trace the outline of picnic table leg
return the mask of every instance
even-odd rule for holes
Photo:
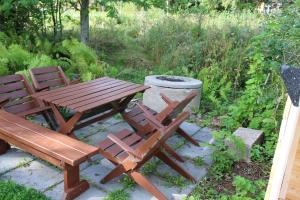
[[[0,139],[0,155],[5,154],[10,148],[10,144],[9,144],[5,141]]]
[[[65,163],[64,170],[64,194],[63,199],[66,200],[70,200],[74,199],[84,192],[89,188],[89,183],[85,180],[80,181],[79,169],[79,165],[77,166],[73,166],[66,164]]]
[[[59,125],[58,133],[59,132],[63,134],[70,135],[76,124],[82,115],[82,113],[77,113],[73,116],[67,121],[66,122],[62,115],[59,111],[57,107],[53,104],[50,103],[50,105],[57,121]]]

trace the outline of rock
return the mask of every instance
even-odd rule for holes
[[[253,146],[257,144],[261,144],[263,141],[263,132],[262,130],[258,130],[247,128],[240,127],[232,134],[235,135],[237,137],[241,138],[241,139],[245,144],[247,149],[246,150],[246,154],[243,159],[247,162],[251,162],[251,150]]]

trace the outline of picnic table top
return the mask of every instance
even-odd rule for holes
[[[143,92],[150,87],[121,80],[119,80],[107,77],[103,77],[91,81],[68,86],[48,91],[41,92],[33,94],[32,97],[43,101],[47,103],[50,103],[73,110],[79,112],[84,112],[92,109],[121,99],[125,97],[133,95],[139,92]]]

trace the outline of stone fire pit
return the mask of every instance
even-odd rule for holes
[[[202,82],[193,78],[178,76],[153,75],[152,75],[145,78],[145,85],[152,87],[145,91],[143,98],[143,103],[147,106],[158,112],[162,110],[166,105],[164,101],[160,98],[160,93],[164,94],[168,97],[173,100],[181,100],[185,98],[189,92],[193,91],[197,91],[197,96],[193,100],[187,107],[186,110],[191,111],[199,109],[201,93]]]

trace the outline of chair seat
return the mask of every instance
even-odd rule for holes
[[[130,120],[128,121],[133,121],[134,123],[129,123],[135,128],[138,128],[136,127],[135,126],[135,122],[141,126],[143,126],[147,124],[147,120],[146,119],[143,111],[136,105],[135,105],[132,110],[123,114],[124,118]],[[144,107],[154,115],[158,114],[157,113],[157,112],[146,106]]]
[[[17,113],[18,116],[22,116],[23,117],[35,114],[39,114],[41,112],[48,110],[52,109],[51,108],[50,106],[47,106],[43,107],[38,107],[28,110],[25,111],[20,113]]]
[[[126,159],[129,155],[129,154],[124,151],[124,150],[114,143],[111,139],[107,138],[99,143],[99,146],[102,151],[108,154],[116,159],[120,162],[121,162]],[[132,131],[127,129],[125,129],[115,134],[114,135],[128,145],[134,149],[138,148],[139,146],[143,145],[144,141],[144,139]]]

